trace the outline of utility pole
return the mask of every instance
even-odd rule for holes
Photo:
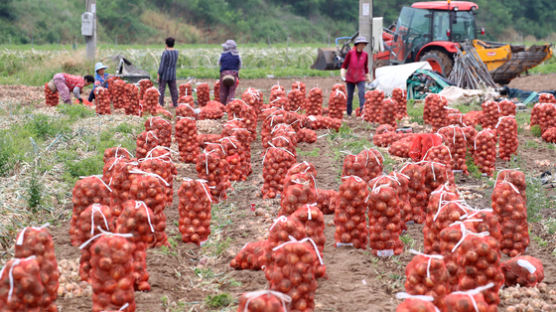
[[[371,46],[373,45],[372,30],[373,4],[373,0],[359,0],[359,35],[364,37],[370,42],[365,49],[369,56],[368,61],[368,65],[372,80],[374,78],[373,69],[373,61],[372,52],[374,48]]]
[[[93,61],[95,60],[96,48],[97,35],[96,10],[96,0],[86,0],[86,12],[92,14],[92,33],[88,32],[87,34],[83,33],[85,35],[87,45],[86,50],[87,58]],[[84,19],[82,16],[82,23],[84,23]],[[83,32],[83,26],[81,31]]]

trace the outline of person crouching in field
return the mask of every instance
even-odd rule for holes
[[[225,105],[231,101],[235,97],[235,93],[239,76],[239,71],[242,64],[241,58],[237,49],[237,43],[233,40],[227,40],[223,45],[222,43],[223,51],[219,59],[220,71],[220,102]]]
[[[92,102],[95,98],[95,96],[94,91],[96,87],[100,86],[104,88],[108,88],[108,81],[107,81],[110,76],[108,73],[105,73],[105,70],[109,67],[105,65],[104,64],[100,62],[95,64],[95,80],[94,84],[93,89],[89,95],[88,100],[90,102]]]
[[[351,116],[352,110],[352,105],[355,88],[357,85],[360,107],[361,112],[363,108],[365,99],[365,81],[371,81],[368,66],[368,54],[364,50],[368,42],[366,38],[362,36],[358,36],[355,40],[353,49],[348,52],[342,65],[341,70],[341,79],[347,83],[347,112],[348,116]]]
[[[52,80],[48,84],[48,86],[52,92],[58,92],[63,102],[67,104],[71,104],[71,99],[70,90],[79,102],[79,103],[83,103],[81,96],[82,89],[90,84],[94,83],[94,79],[92,75],[78,76],[72,75],[65,73],[59,73],[54,75]]]
[[[166,39],[166,48],[162,55],[157,78],[159,85],[159,93],[160,91],[159,104],[164,107],[164,98],[165,94],[166,84],[168,84],[172,100],[173,106],[177,108],[178,102],[178,93],[176,81],[176,69],[179,55],[178,51],[174,49],[175,39],[171,37]]]

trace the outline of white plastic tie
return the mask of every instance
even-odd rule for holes
[[[101,205],[99,204],[94,204],[92,205],[91,216],[91,230],[90,234],[92,235],[94,234],[95,224],[94,219],[95,213],[99,213],[102,217],[105,225],[105,229],[108,231],[110,230],[107,220],[105,216],[101,210]]]
[[[534,274],[536,271],[537,270],[535,266],[528,261],[523,259],[519,259],[518,261],[517,259],[517,264],[521,267],[527,270],[530,274]]]
[[[135,209],[139,209],[142,205],[145,209],[145,213],[147,214],[147,218],[151,231],[152,232],[154,233],[155,231],[153,226],[151,222],[151,219],[148,207],[147,206],[143,201],[135,201]]]
[[[34,230],[41,230],[49,226],[50,224],[51,223],[46,223],[41,226],[37,227],[25,227],[21,232],[18,237],[16,241],[16,245],[19,246],[21,246],[22,245],[24,241],[24,237],[26,230],[30,228]],[[1,273],[0,275],[1,277]]]

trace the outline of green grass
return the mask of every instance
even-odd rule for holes
[[[287,67],[272,67],[250,68],[243,68],[240,72],[240,79],[250,79],[273,78],[307,77],[339,77],[339,71],[323,71],[311,69],[309,67],[305,68],[290,66]],[[219,73],[217,69],[213,68],[184,68],[178,70],[177,73],[178,79],[192,78],[209,79],[218,79]]]
[[[208,307],[213,309],[225,307],[229,306],[233,301],[233,296],[227,293],[220,293],[222,294],[212,295],[208,295],[205,299],[205,303]]]
[[[482,174],[474,162],[472,156],[468,155],[466,157],[466,162],[467,168],[471,176],[477,179],[480,179],[482,175]]]
[[[532,135],[536,137],[541,137],[542,134],[541,129],[539,125],[534,125],[533,127],[532,125],[530,132],[531,130]]]
[[[413,100],[409,100],[407,106],[407,111],[411,122],[415,122],[421,125],[424,125],[423,116],[424,108],[424,104],[414,102]]]
[[[529,176],[526,176],[526,183],[527,205],[527,214],[529,222],[536,222],[542,219],[542,211],[548,209],[556,209],[556,202],[549,197],[540,180],[540,179]]]
[[[529,73],[534,74],[545,74],[556,73],[556,56],[553,56],[553,57],[546,61],[542,64],[530,70],[529,69]]]
[[[56,110],[62,114],[68,116],[70,121],[73,122],[79,119],[96,116],[95,115],[95,111],[90,108],[83,105],[62,104],[62,105],[57,105]]]

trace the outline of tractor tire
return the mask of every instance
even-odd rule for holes
[[[441,74],[447,78],[450,74],[453,68],[454,61],[452,57],[446,53],[439,50],[430,50],[424,54],[420,57],[420,61],[428,61],[434,71]]]

